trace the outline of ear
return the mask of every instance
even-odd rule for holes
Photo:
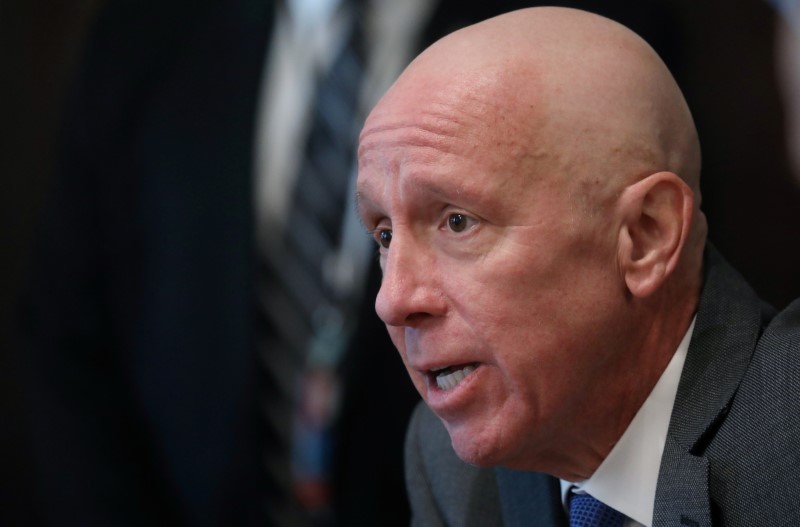
[[[693,211],[694,194],[687,184],[676,175],[669,172],[660,172],[651,175],[626,188],[618,201],[622,218],[619,234],[618,263],[628,289],[636,297],[644,298],[655,292],[676,267],[689,234]]]

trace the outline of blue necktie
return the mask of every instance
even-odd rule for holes
[[[570,527],[622,527],[625,517],[624,515],[593,497],[587,494],[580,494],[572,493],[570,500]]]

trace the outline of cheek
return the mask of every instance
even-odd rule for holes
[[[553,278],[544,270],[535,268],[537,261],[533,258],[528,259],[529,265],[518,263],[524,260],[524,256],[516,255],[512,258],[487,257],[467,275],[461,275],[451,283],[451,288],[454,306],[473,329],[485,340],[484,344],[493,346],[496,341],[516,341],[518,346],[525,346],[530,333],[534,333],[544,322],[543,315],[552,316],[562,295],[557,289],[552,288]]]
[[[515,392],[528,392],[543,384],[557,386],[563,384],[565,356],[581,345],[576,324],[576,309],[580,309],[581,299],[570,285],[576,281],[575,277],[565,277],[565,266],[556,259],[538,257],[534,254],[517,254],[511,259],[487,258],[479,271],[473,274],[471,283],[461,282],[455,288],[458,308],[472,332],[480,341],[480,346],[490,351],[491,357],[506,377],[507,388]]]
[[[549,242],[532,229],[518,228],[514,235],[481,261],[472,274],[470,284],[459,284],[458,289],[469,295],[473,304],[472,311],[481,311],[481,318],[490,326],[496,326],[503,332],[547,338],[564,333],[570,326],[576,316],[581,317],[587,309],[594,310],[586,302],[594,296],[594,289],[603,287],[598,281],[597,273],[590,273],[593,266],[589,265],[578,240],[565,239]],[[471,301],[464,295],[464,305]]]
[[[618,311],[620,295],[609,272],[590,265],[584,265],[580,259],[538,258],[530,256],[531,267],[523,270],[506,268],[505,274],[497,273],[485,277],[484,294],[478,301],[487,309],[472,311],[471,324],[476,327],[505,375],[508,388],[525,400],[535,400],[541,413],[548,413],[573,391],[575,387],[586,383],[592,376],[592,369],[603,360],[604,351],[598,344],[612,341],[615,315]]]

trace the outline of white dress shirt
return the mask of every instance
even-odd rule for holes
[[[615,446],[590,478],[577,484],[561,480],[562,500],[566,505],[568,492],[587,493],[626,516],[625,527],[652,527],[654,502],[661,459],[677,390],[695,323],[694,319],[672,358],[651,392]]]

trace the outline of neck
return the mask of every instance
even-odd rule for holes
[[[643,303],[618,331],[618,335],[626,335],[625,342],[616,342],[619,347],[608,367],[597,374],[597,382],[585,390],[580,402],[585,406],[580,414],[583,418],[580,426],[570,425],[571,437],[559,441],[562,457],[551,456],[554,464],[548,472],[561,479],[569,481],[582,481],[588,479],[602,463],[626,430],[664,372],[690,325],[697,307],[697,294],[690,299],[662,295],[661,299]],[[563,445],[568,445],[568,454],[564,456]]]

